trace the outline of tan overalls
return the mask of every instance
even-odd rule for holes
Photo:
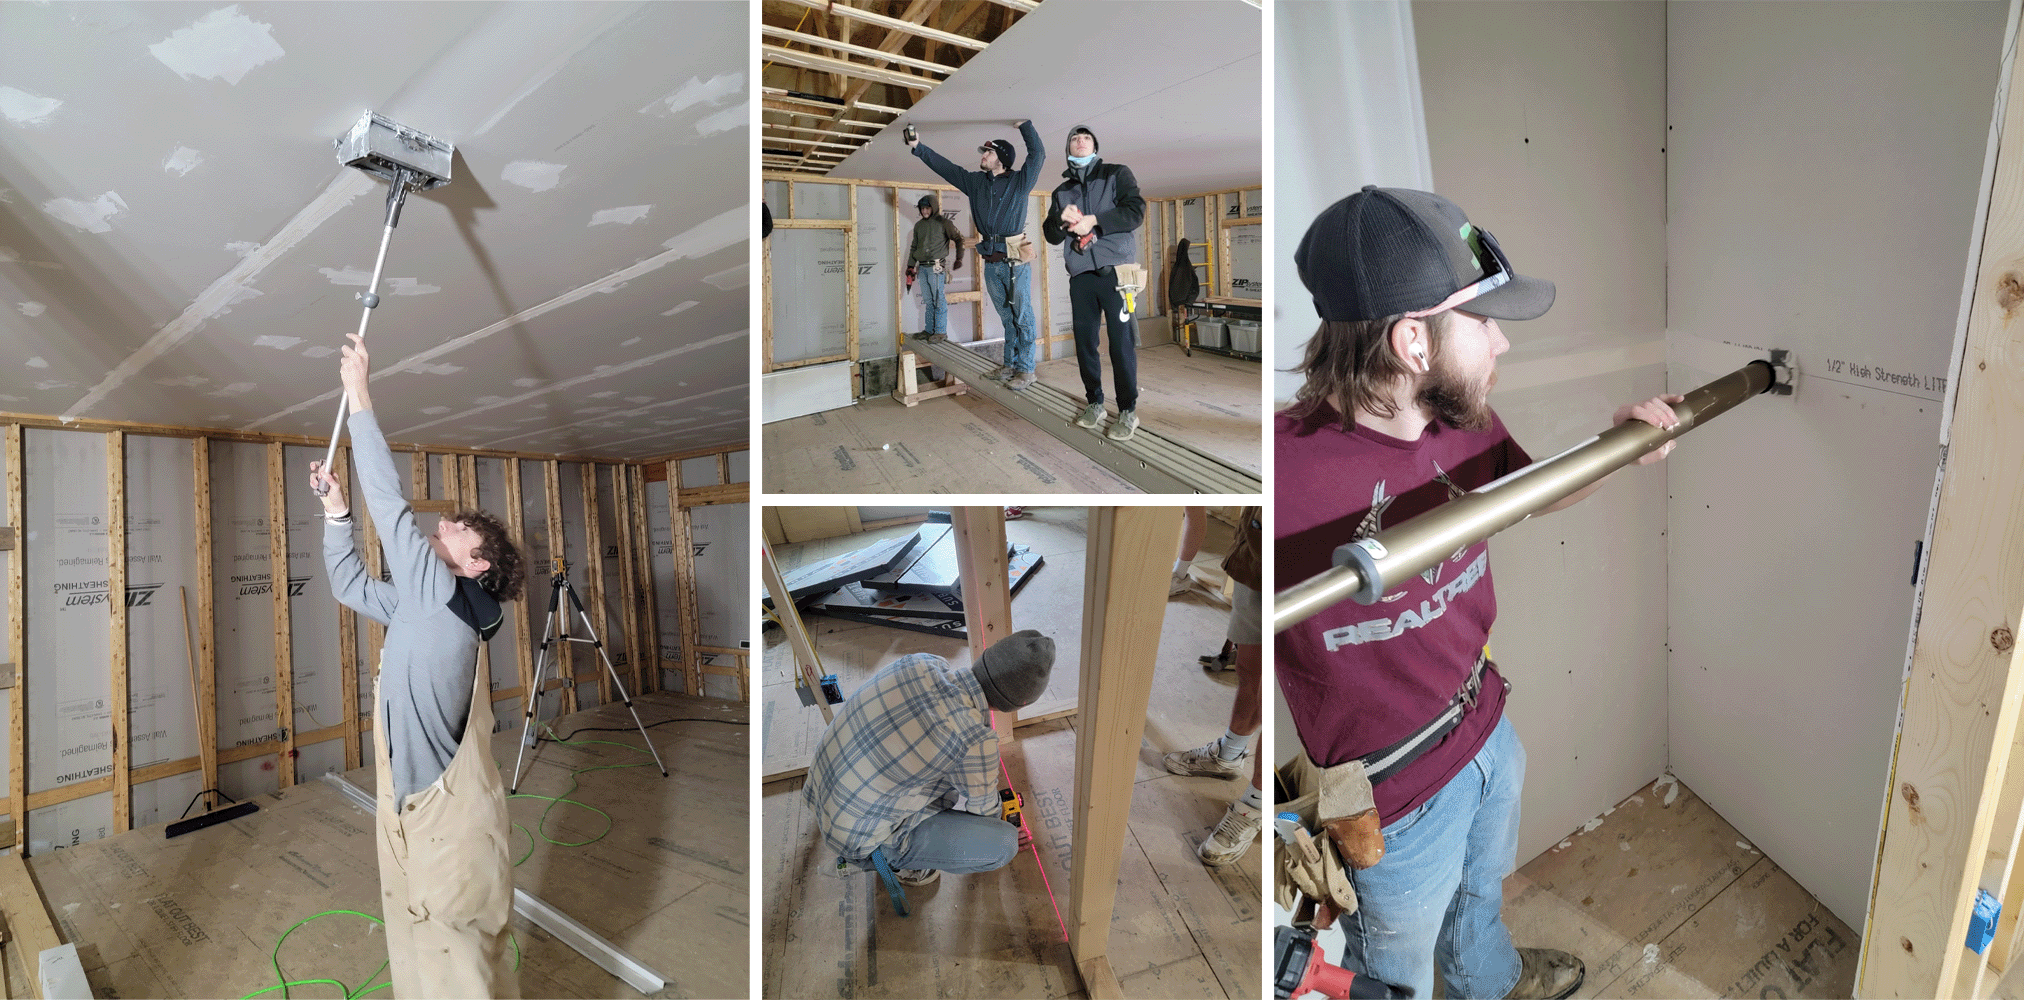
[[[495,722],[483,670],[474,670],[472,697],[464,735],[449,767],[433,784],[409,796],[404,808],[395,812],[392,769],[376,675],[374,683],[374,743],[378,796],[376,819],[382,902],[394,996],[400,1000],[436,998],[519,998],[514,948],[508,938],[513,886],[506,792],[489,746]]]

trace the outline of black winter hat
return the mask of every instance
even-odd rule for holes
[[[1008,171],[1014,168],[1015,153],[1014,148],[1009,141],[1002,139],[993,139],[977,148],[980,153],[987,150],[995,151],[1002,166]]]
[[[1501,320],[1530,320],[1546,313],[1557,292],[1552,282],[1516,274],[1492,234],[1472,225],[1458,206],[1433,193],[1404,189],[1379,188],[1373,185],[1332,204],[1312,222],[1296,249],[1295,263],[1323,321],[1364,321],[1411,313],[1423,314],[1454,308]]]
[[[922,208],[931,208],[935,207],[935,198],[931,195],[924,195],[917,201],[917,209]]]
[[[1068,134],[1067,139],[1071,140],[1077,133],[1089,135],[1092,140],[1092,154],[1100,154],[1100,142],[1092,130],[1084,125],[1077,125]]]
[[[1046,689],[1055,656],[1054,641],[1036,630],[1027,629],[1016,632],[989,646],[972,668],[990,707],[999,712],[1009,712],[1036,702]]]

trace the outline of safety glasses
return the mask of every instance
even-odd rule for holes
[[[1463,236],[1470,244],[1474,260],[1486,270],[1483,278],[1460,289],[1432,307],[1403,314],[1407,318],[1420,318],[1461,306],[1508,283],[1512,276],[1510,265],[1494,236],[1486,230],[1468,225]]]

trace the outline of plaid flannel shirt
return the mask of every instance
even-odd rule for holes
[[[972,671],[954,669],[940,656],[923,653],[905,656],[882,668],[852,694],[824,734],[808,770],[802,793],[821,826],[825,843],[847,861],[862,862],[882,846],[890,857],[905,853],[910,832],[932,814],[955,806],[958,795],[968,796],[962,810],[977,815],[998,814],[999,747],[996,733],[990,728],[988,704]]]

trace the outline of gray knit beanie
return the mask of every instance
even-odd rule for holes
[[[972,669],[990,707],[995,711],[1008,712],[1035,702],[1046,689],[1055,655],[1054,641],[1036,630],[1027,629],[1014,633],[988,647]]]

